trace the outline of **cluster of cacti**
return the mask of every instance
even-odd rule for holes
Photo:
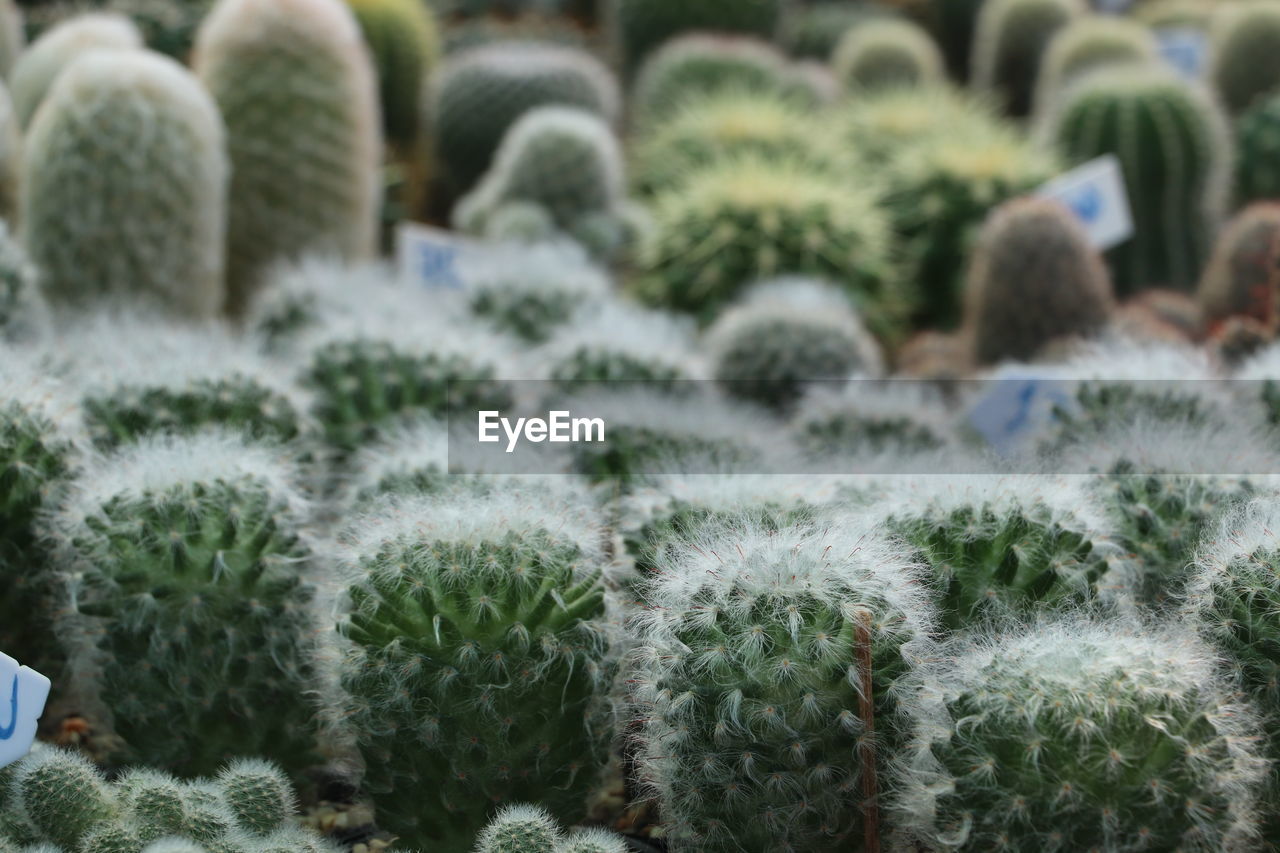
[[[594,828],[577,830],[567,835],[544,808],[519,804],[505,807],[490,821],[477,840],[476,853],[628,853],[629,848],[619,836]]]
[[[952,79],[963,82],[969,78],[971,70],[971,55],[979,14],[986,0],[928,0],[925,18],[931,33],[935,38],[944,55],[948,72]]]
[[[779,0],[707,0],[697,3],[687,3],[680,0],[611,0],[617,42],[628,68],[633,69],[655,49],[675,36],[692,31],[709,31],[750,35],[767,39],[772,37],[779,24],[783,3]]]
[[[1280,293],[1280,203],[1258,203],[1244,209],[1228,223],[1219,236],[1199,283],[1196,295],[1205,323],[1211,330],[1233,317],[1248,318],[1270,332],[1274,330],[1280,308],[1276,301]]]
[[[908,150],[976,123],[984,123],[993,118],[994,112],[989,102],[944,85],[889,89],[865,93],[848,100],[840,116],[841,133],[859,159],[872,168],[880,168],[902,156]]]
[[[1114,306],[1109,274],[1100,255],[1090,245],[1087,233],[1074,215],[1058,202],[1035,198],[1010,200],[993,212],[978,238],[968,270],[964,324],[971,343],[973,363],[982,365],[1028,360],[1060,338],[1072,336],[1090,337],[1106,327]]]
[[[1039,116],[1048,114],[1053,109],[1053,102],[1077,79],[1092,70],[1112,64],[1151,61],[1158,59],[1158,42],[1150,30],[1137,22],[1124,18],[1090,15],[1077,18],[1057,32],[1049,43],[1040,66],[1034,95],[1033,112]]]
[[[604,302],[609,293],[610,283],[602,272],[590,264],[557,246],[496,248],[483,257],[473,261],[469,269],[469,301],[472,312],[497,330],[532,344],[544,343],[555,334],[557,329],[572,321],[578,312],[591,310]]]
[[[1026,116],[1030,112],[1044,54],[1055,34],[1088,8],[1082,0],[989,0],[979,9],[971,57],[971,82],[977,88],[995,93],[1011,116]]]
[[[685,318],[636,307],[605,303],[593,311],[584,311],[573,323],[562,328],[554,339],[535,352],[535,364],[539,365],[539,378],[550,380],[561,391],[605,390],[611,382],[643,382],[646,388],[674,390],[684,381],[704,378],[705,374],[694,344],[692,322]]]
[[[1276,54],[1280,43],[1280,5],[1272,0],[1247,0],[1243,2],[1224,5],[1215,11],[1211,20],[1210,35],[1210,68],[1206,71],[1225,108],[1232,114],[1238,114],[1252,106],[1259,97],[1270,95],[1280,74],[1280,57]]]
[[[944,60],[938,47],[928,34],[917,25],[905,20],[887,18],[863,23],[847,31],[838,44],[832,58],[832,65],[837,78],[845,89],[856,96],[866,90],[940,83],[944,75]]]

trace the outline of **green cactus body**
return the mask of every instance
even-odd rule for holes
[[[1276,164],[1280,156],[1280,96],[1261,98],[1240,116],[1235,125],[1236,163],[1234,179],[1235,201],[1241,205],[1256,201],[1280,198],[1280,165]]]
[[[1111,16],[1090,15],[1077,18],[1058,31],[1049,43],[1038,73],[1034,98],[1034,116],[1046,116],[1053,110],[1053,101],[1076,79],[1094,69],[1119,63],[1154,61],[1159,59],[1158,42],[1150,29],[1132,20]]]
[[[583,50],[531,42],[501,41],[471,49],[450,57],[435,77],[431,89],[429,109],[435,148],[446,181],[455,194],[467,192],[489,169],[507,131],[526,112],[536,107],[557,105],[580,108],[595,113],[609,123],[616,118],[619,108],[618,86],[608,69]]]
[[[641,278],[637,283],[638,293],[645,301],[692,313],[706,321],[747,286],[763,278],[789,274],[813,276],[844,284],[874,327],[876,311],[884,314],[887,326],[894,311],[889,252],[889,230],[873,189],[834,183],[829,176],[800,163],[752,158],[729,159],[698,173],[679,188],[659,196],[655,204],[655,226],[640,251]]]
[[[409,842],[450,853],[467,851],[495,805],[535,799],[561,819],[572,822],[583,816],[586,795],[604,762],[610,727],[601,703],[613,669],[599,549],[602,538],[577,507],[545,493],[506,492],[499,496],[391,500],[350,532],[351,609],[338,628],[352,642],[342,670],[342,684],[350,703],[346,717],[357,733],[380,823]]]
[[[219,312],[224,296],[224,224],[227,172],[222,123],[215,105],[193,76],[170,58],[144,51],[103,51],[82,56],[59,75],[32,123],[24,148],[21,225],[24,243],[41,276],[42,288],[51,301],[81,306],[86,300],[103,297],[145,300],[169,312],[187,317],[208,318]]]
[[[892,10],[854,0],[835,0],[835,1],[796,7],[787,10],[778,40],[789,57],[825,63],[830,60],[842,36],[853,27],[878,18],[895,15]]]
[[[1248,0],[1244,2],[1222,5],[1214,11],[1210,24],[1210,62],[1207,74],[1227,111],[1236,116],[1250,107],[1262,96],[1271,95],[1280,76],[1280,5],[1270,0]]]
[[[384,135],[387,141],[406,150],[411,150],[423,131],[423,108],[426,83],[441,54],[440,36],[429,8],[411,0],[348,0],[371,52],[379,82],[380,101]]]
[[[948,717],[923,728],[914,769],[908,772],[904,796],[915,805],[912,818],[931,849],[972,851],[1113,850],[1226,850],[1250,846],[1263,773],[1254,745],[1257,727],[1249,708],[1238,704],[1231,684],[1216,672],[1214,654],[1181,626],[1153,628],[1067,619],[997,637],[982,638],[947,660],[946,671],[939,672],[936,693]]]
[[[877,827],[867,810],[885,807],[892,757],[906,744],[915,714],[910,683],[912,665],[928,653],[932,614],[919,586],[919,567],[902,547],[869,531],[790,527],[775,531],[736,524],[699,530],[662,562],[643,592],[647,607],[636,620],[637,670],[632,682],[642,719],[640,767],[657,796],[667,835],[682,849],[709,851],[834,851],[873,845]]]
[[[50,314],[39,285],[38,275],[27,254],[13,233],[0,221],[0,339],[15,344],[29,343],[44,338],[50,327]]]
[[[138,28],[146,47],[185,63],[190,54],[198,27],[211,5],[211,0],[194,0],[190,3],[183,0],[108,0],[103,7],[108,11],[125,16]]]
[[[971,55],[979,14],[986,0],[927,0],[929,27],[943,52],[949,74],[955,81],[964,82],[969,78],[971,67]]]
[[[600,829],[576,829],[566,836],[553,817],[540,807],[518,804],[505,807],[497,813],[480,834],[476,842],[475,853],[626,853],[630,848],[621,837]]]
[[[639,382],[651,389],[679,391],[682,381],[704,378],[705,374],[694,343],[692,323],[685,317],[647,310],[624,303],[606,303],[594,311],[586,312],[572,324],[562,328],[550,342],[536,354],[543,371],[559,390],[569,392],[590,389],[598,383],[621,382]]]
[[[215,433],[189,438],[153,438],[89,466],[78,478],[78,488],[53,519],[59,540],[69,545],[68,564],[83,572],[71,591],[78,630],[65,638],[79,665],[99,667],[92,679],[100,705],[124,743],[121,757],[174,768],[186,774],[210,773],[231,755],[269,754],[295,770],[305,769],[312,757],[315,717],[306,694],[312,674],[313,628],[308,610],[313,591],[304,574],[311,555],[300,534],[301,499],[287,486],[291,473],[271,450],[250,446],[231,436]]]
[[[12,0],[7,0],[0,9],[0,78],[9,79],[17,59],[24,50],[26,43],[23,10]]]
[[[1029,114],[1043,55],[1055,34],[1087,10],[1082,0],[990,0],[982,6],[978,17],[972,52],[972,83],[976,88],[998,94],[1008,114],[1019,118]]]
[[[20,196],[20,181],[22,161],[21,140],[21,128],[8,90],[0,84],[0,216],[6,223],[17,221]],[[0,8],[0,18],[4,11]]]
[[[847,91],[856,93],[879,88],[910,87],[941,82],[945,74],[943,57],[929,34],[918,25],[909,21],[887,18],[866,22],[847,31],[836,48],[832,61],[837,78]]]
[[[1106,264],[1090,243],[1088,235],[1072,212],[1057,202],[1027,197],[1006,202],[990,216],[981,233],[968,272],[964,325],[971,339],[973,363],[983,365],[1030,360],[1057,339],[1097,335],[1108,325],[1115,305]]]
[[[601,271],[557,246],[536,245],[491,249],[479,260],[474,260],[469,272],[468,290],[472,313],[501,332],[510,334],[530,344],[546,343],[565,324],[573,322],[579,311],[590,311],[604,301],[611,288],[610,282]]]
[[[15,769],[10,783],[14,796],[13,806],[44,839],[68,848],[76,848],[81,838],[93,829],[96,823],[110,818],[115,808],[113,793],[99,771],[78,755],[51,749],[37,752],[24,759]]]
[[[1217,238],[1214,249],[1199,284],[1196,295],[1205,322],[1211,333],[1230,317],[1242,317],[1254,320],[1266,329],[1272,329],[1279,319],[1276,270],[1280,260],[1280,203],[1259,203],[1250,206],[1235,216]]]
[[[862,381],[821,384],[811,389],[800,402],[790,424],[793,438],[808,457],[816,460],[873,455],[889,451],[905,454],[915,454],[944,448],[955,429],[939,393],[925,383],[890,380],[886,382]]]
[[[990,101],[972,96],[947,86],[921,86],[867,92],[846,101],[840,114],[839,130],[856,157],[872,169],[879,169],[904,157],[906,152],[974,124],[986,125],[995,120],[995,114]]]
[[[635,69],[652,51],[680,34],[698,30],[742,34],[771,40],[779,24],[783,3],[779,0],[706,0],[696,3],[688,3],[677,0],[611,0],[618,43],[628,68]]]
[[[193,69],[214,98],[226,122],[231,171],[227,230],[227,311],[241,315],[269,267],[315,251],[347,259],[367,257],[374,252],[380,189],[379,170],[381,151],[375,74],[352,12],[339,0],[219,0],[201,26],[193,56]]]
[[[1230,165],[1223,118],[1206,93],[1168,70],[1153,66],[1127,66],[1090,73],[1062,97],[1054,114],[1047,119],[1044,130],[1070,163],[1078,164],[1109,153],[1120,159],[1135,227],[1134,237],[1108,252],[1118,295],[1123,297],[1154,285],[1186,290],[1194,286],[1209,253],[1212,238],[1223,214]]]

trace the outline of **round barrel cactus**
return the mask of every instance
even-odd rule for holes
[[[476,853],[628,853],[629,847],[621,837],[600,829],[579,829],[566,836],[554,818],[541,807],[518,804],[503,807],[485,827],[476,841]]]
[[[590,312],[603,303],[611,291],[611,283],[601,270],[587,262],[586,258],[564,246],[548,244],[492,247],[468,257],[467,290],[472,313],[488,325],[530,344],[544,343],[564,325],[573,322],[580,312]]]
[[[989,0],[979,10],[972,52],[971,83],[975,88],[997,94],[1009,116],[1019,117],[1029,115],[1043,56],[1054,35],[1088,9],[1084,0]]]
[[[917,24],[893,18],[866,22],[849,29],[836,47],[832,62],[837,79],[846,90],[856,94],[879,88],[910,87],[941,82],[945,74],[942,54],[930,35]]]
[[[1205,323],[1211,332],[1229,318],[1240,317],[1251,319],[1266,328],[1271,328],[1280,318],[1275,272],[1280,262],[1280,204],[1261,202],[1247,207],[1230,220],[1216,239],[1213,251],[1198,285],[1196,296]]]
[[[1109,65],[1159,59],[1157,39],[1149,28],[1135,21],[1115,16],[1089,15],[1074,19],[1055,34],[1049,43],[1039,69],[1034,96],[1034,115],[1043,116],[1052,112],[1054,100],[1075,80],[1092,70]]]
[[[1280,6],[1269,0],[1248,0],[1224,5],[1215,10],[1211,19],[1208,76],[1227,110],[1237,115],[1252,106],[1259,97],[1271,95],[1280,74]]]
[[[895,162],[908,151],[933,139],[953,134],[960,128],[976,123],[988,124],[996,118],[991,101],[945,85],[933,85],[868,91],[848,100],[841,106],[836,128],[859,161],[875,171]]]
[[[426,82],[437,64],[441,51],[440,36],[429,8],[413,0],[347,0],[355,15],[372,56],[378,79],[383,132],[387,141],[406,150],[411,150],[424,129],[423,110]]]
[[[1235,122],[1235,139],[1236,157],[1234,177],[1234,198],[1238,204],[1280,198],[1280,166],[1276,165],[1280,152],[1280,96],[1259,97]]]

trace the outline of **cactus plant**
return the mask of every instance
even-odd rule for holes
[[[351,607],[338,626],[351,643],[341,667],[346,717],[357,733],[380,823],[411,843],[443,850],[465,850],[496,804],[536,798],[561,820],[574,821],[585,811],[585,797],[605,759],[609,728],[604,699],[614,669],[609,610],[602,582],[601,536],[575,495],[506,491],[491,496],[403,497],[385,502],[348,530],[345,552]]]
[[[811,458],[821,461],[844,456],[856,457],[891,452],[910,454],[936,450],[945,446],[955,430],[942,398],[932,387],[924,383],[894,380],[883,382],[861,380],[816,385],[799,402],[790,423],[791,432],[800,448]]]
[[[553,817],[540,807],[520,804],[506,806],[498,812],[480,834],[476,843],[475,853],[626,853],[629,849],[621,837],[599,829],[577,830],[566,836]]]
[[[945,85],[937,85],[867,92],[844,103],[839,118],[839,130],[858,159],[872,169],[879,169],[899,159],[908,150],[972,124],[988,124],[996,118],[991,103]]]
[[[617,40],[626,66],[634,70],[652,51],[680,34],[699,30],[741,34],[770,39],[778,26],[783,4],[780,0],[705,0],[699,3],[685,3],[678,0],[612,0],[614,7],[612,11]]]
[[[655,201],[655,229],[641,248],[638,293],[646,301],[697,314],[705,320],[748,285],[762,278],[790,274],[815,276],[844,284],[865,312],[890,311],[893,294],[888,252],[889,228],[873,188],[835,184],[825,175],[801,163],[740,156],[711,166]]]
[[[10,76],[17,59],[26,47],[26,41],[23,12],[16,2],[8,0],[0,8],[0,77],[7,80]]]
[[[375,74],[353,15],[341,0],[219,0],[199,28],[192,61],[196,74],[212,94],[226,122],[228,151],[232,168],[227,223],[227,311],[240,316],[271,266],[297,259],[308,252],[321,251],[344,258],[364,258],[375,250],[381,150]]]
[[[1135,228],[1134,237],[1108,252],[1117,294],[1123,297],[1154,285],[1186,290],[1194,285],[1210,249],[1210,242],[1223,214],[1231,165],[1223,117],[1205,91],[1168,69],[1146,65],[1109,67],[1088,75],[1064,94],[1043,126],[1046,137],[1058,146],[1070,163],[1081,163],[1108,153],[1120,159]]]
[[[1210,65],[1207,74],[1227,111],[1235,116],[1249,108],[1259,97],[1271,94],[1280,76],[1280,63],[1277,59],[1277,50],[1280,46],[1280,4],[1269,0],[1247,0],[1243,2],[1222,5],[1213,12],[1210,28]]]
[[[34,342],[45,337],[50,328],[50,316],[47,304],[39,287],[38,275],[25,250],[4,223],[0,221],[0,339],[12,343],[22,344]]]
[[[314,749],[314,714],[307,696],[313,668],[314,641],[309,606],[314,590],[307,576],[313,559],[300,527],[307,505],[290,484],[294,474],[276,451],[250,445],[229,434],[215,432],[189,437],[149,437],[111,456],[90,460],[48,523],[60,547],[59,572],[65,579],[69,629],[61,632],[80,678],[77,685],[121,737],[120,756],[196,774],[212,772],[231,755],[269,755],[294,770],[305,769]]]
[[[458,195],[470,189],[490,167],[503,138],[518,118],[534,107],[556,105],[576,107],[595,113],[607,122],[613,122],[619,110],[618,86],[608,69],[583,50],[529,42],[499,41],[461,52],[447,60],[432,82],[428,106],[436,155],[451,190]]]
[[[1275,164],[1280,152],[1280,95],[1260,98],[1238,118],[1235,124],[1235,145],[1237,153],[1234,178],[1234,196],[1237,204],[1244,205],[1254,201],[1280,199],[1280,171]]]
[[[1044,116],[1052,111],[1052,103],[1073,81],[1089,71],[1109,64],[1154,61],[1159,58],[1158,43],[1150,29],[1132,20],[1113,16],[1087,15],[1073,20],[1057,32],[1050,41],[1040,66],[1036,82],[1033,115]]]
[[[544,343],[562,326],[573,321],[578,312],[591,310],[604,301],[610,289],[610,282],[599,270],[571,251],[558,246],[535,245],[512,247],[498,247],[470,256],[466,276],[471,309],[476,316],[497,329],[532,344]]]
[[[442,50],[439,34],[429,8],[411,0],[347,0],[356,18],[372,56],[378,79],[383,133],[386,140],[406,152],[413,149],[424,129],[422,113],[426,83],[437,63]]]
[[[847,31],[836,48],[832,61],[837,78],[846,91],[857,93],[870,89],[925,85],[941,82],[945,74],[941,52],[928,33],[917,24],[904,20],[886,18],[866,22]]]
[[[657,796],[668,836],[684,848],[701,850],[826,851],[878,846],[877,809],[884,809],[893,757],[905,745],[918,712],[911,687],[913,665],[929,654],[934,615],[919,582],[920,567],[900,543],[856,526],[790,526],[774,531],[748,523],[700,529],[667,554],[643,590],[647,607],[635,618],[636,671],[632,681],[642,725],[638,736],[641,768]]]
[[[1094,622],[1069,617],[1000,636],[979,637],[938,668],[931,697],[942,703],[938,718],[921,727],[913,766],[905,773],[903,798],[912,804],[908,821],[933,849],[969,851],[1067,849],[1234,849],[1252,845],[1265,766],[1255,745],[1259,726],[1251,709],[1236,698],[1233,683],[1217,671],[1215,654],[1181,626],[1137,627],[1125,622]]]
[[[1278,318],[1277,290],[1280,286],[1277,275],[1280,270],[1280,203],[1257,203],[1241,211],[1230,221],[1216,240],[1213,252],[1201,278],[1196,295],[1206,323],[1211,331],[1231,317],[1245,317],[1255,321],[1268,331],[1274,331]]]
[[[971,55],[979,14],[986,0],[928,0],[926,18],[929,26],[945,57],[947,69],[952,79],[962,83],[968,79],[971,71]]]
[[[1049,343],[1065,336],[1093,336],[1105,327],[1115,306],[1108,271],[1075,215],[1056,201],[1028,198],[1011,200],[995,210],[982,229],[968,272],[964,325],[970,337],[974,362],[982,366],[1007,360],[1024,361],[1033,357]]]
[[[226,209],[227,160],[223,146],[223,127],[216,106],[191,74],[170,58],[140,50],[102,50],[82,56],[59,74],[33,121],[23,150],[22,235],[49,301],[78,304],[103,296],[146,301],[182,317],[208,318],[219,312],[224,296],[224,216]]]
[[[855,0],[832,0],[834,1],[789,8],[786,12],[777,41],[787,54],[796,59],[828,62],[843,35],[858,24],[895,14],[893,10]]]
[[[44,100],[57,77],[76,59],[93,49],[140,49],[143,45],[142,35],[125,16],[109,13],[91,13],[76,16],[61,22],[44,33],[25,50],[6,75],[14,109],[20,126],[28,129],[37,108]]]
[[[972,52],[972,85],[978,89],[996,93],[1009,116],[1020,117],[1029,115],[1043,55],[1055,34],[1074,19],[1085,13],[1087,6],[1080,0],[989,0],[979,10]]]
[[[715,378],[722,383],[727,394],[785,411],[794,405],[812,381],[847,379],[855,375],[876,376],[883,368],[879,345],[867,332],[845,296],[836,287],[818,280],[784,279],[755,286],[739,304],[725,311],[708,330],[707,339]]]

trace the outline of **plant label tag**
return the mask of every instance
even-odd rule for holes
[[[1019,452],[1028,438],[1038,435],[1056,418],[1059,410],[1069,411],[1075,406],[1066,383],[1049,369],[1010,365],[997,371],[985,382],[989,386],[968,411],[967,424],[988,442],[999,454],[1007,456]]]
[[[1160,55],[1172,66],[1188,78],[1196,79],[1200,77],[1205,64],[1205,60],[1208,49],[1208,37],[1204,31],[1190,26],[1182,27],[1161,27],[1155,31]]]
[[[20,666],[17,661],[0,652],[0,767],[6,766],[25,756],[29,751],[35,738],[38,721],[43,711],[51,686],[47,677],[25,666]]]
[[[461,269],[463,255],[472,250],[474,244],[452,232],[416,223],[407,222],[399,224],[396,237],[397,268],[402,276],[430,288],[464,290],[465,282]]]
[[[1036,195],[1057,200],[1072,210],[1084,225],[1092,245],[1102,252],[1125,241],[1133,235],[1134,227],[1120,161],[1115,155],[1109,154],[1087,162],[1052,180],[1037,191]]]

